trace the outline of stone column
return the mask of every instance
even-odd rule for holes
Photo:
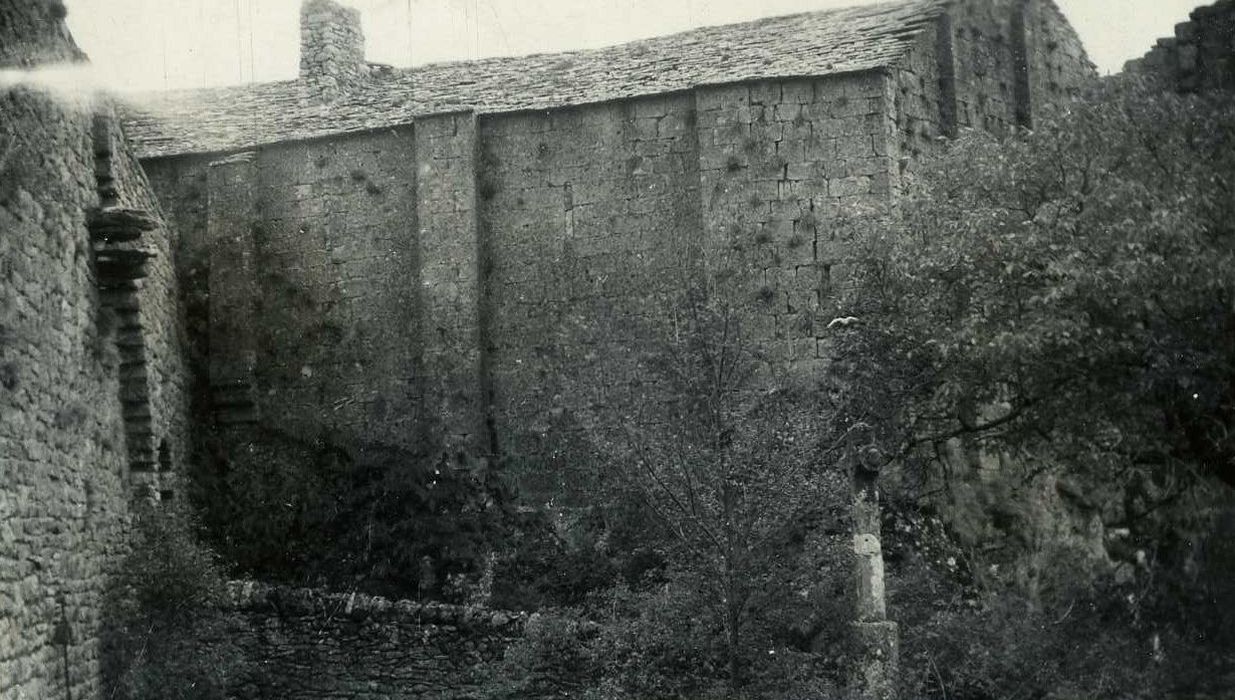
[[[896,681],[898,673],[898,626],[887,619],[883,560],[881,545],[880,511],[877,481],[878,473],[859,456],[853,464],[853,497],[852,512],[854,532],[854,566],[856,590],[855,621],[853,625],[853,634],[858,653],[858,662],[853,671],[851,685],[862,700],[893,700],[896,696]]]

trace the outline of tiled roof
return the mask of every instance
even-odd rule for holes
[[[125,130],[140,157],[225,151],[271,143],[410,123],[416,115],[470,109],[485,113],[546,109],[684,90],[698,86],[761,79],[827,75],[889,66],[902,56],[923,26],[939,14],[946,0],[901,0],[894,2],[776,17],[738,24],[710,27],[600,49],[434,64],[373,75],[328,103],[322,103],[306,82],[298,80],[220,88],[144,94],[130,99],[125,111]]]

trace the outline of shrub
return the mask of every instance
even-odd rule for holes
[[[213,553],[196,541],[184,513],[148,510],[137,516],[132,550],[123,561],[117,587],[109,594],[108,605],[112,626],[104,634],[104,665],[109,697],[126,700],[223,700],[230,681],[244,674],[244,656],[233,641],[241,624],[240,617],[223,609],[226,591],[221,569]]]
[[[466,581],[478,575],[494,550],[500,550],[510,525],[518,518],[499,466],[480,461],[439,459],[376,443],[354,445],[323,438],[308,441],[270,428],[256,428],[242,447],[227,449],[219,445],[194,475],[191,497],[201,510],[211,541],[240,574],[293,584],[347,586],[390,597],[449,597],[460,602],[468,596]]]

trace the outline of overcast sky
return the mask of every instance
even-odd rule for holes
[[[831,7],[870,4],[871,0],[346,0],[362,11],[368,60],[402,66],[449,60],[597,47],[702,26]],[[69,25],[78,42],[91,57],[106,83],[117,89],[151,90],[294,78],[298,63],[298,0],[67,0]],[[1168,35],[1202,0],[1057,0],[1080,34],[1101,72],[1117,72],[1126,59],[1142,55],[1158,37]]]

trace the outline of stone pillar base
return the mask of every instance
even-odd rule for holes
[[[850,683],[854,697],[863,700],[895,700],[899,660],[899,641],[898,626],[894,621],[852,622],[852,629],[857,656]]]

